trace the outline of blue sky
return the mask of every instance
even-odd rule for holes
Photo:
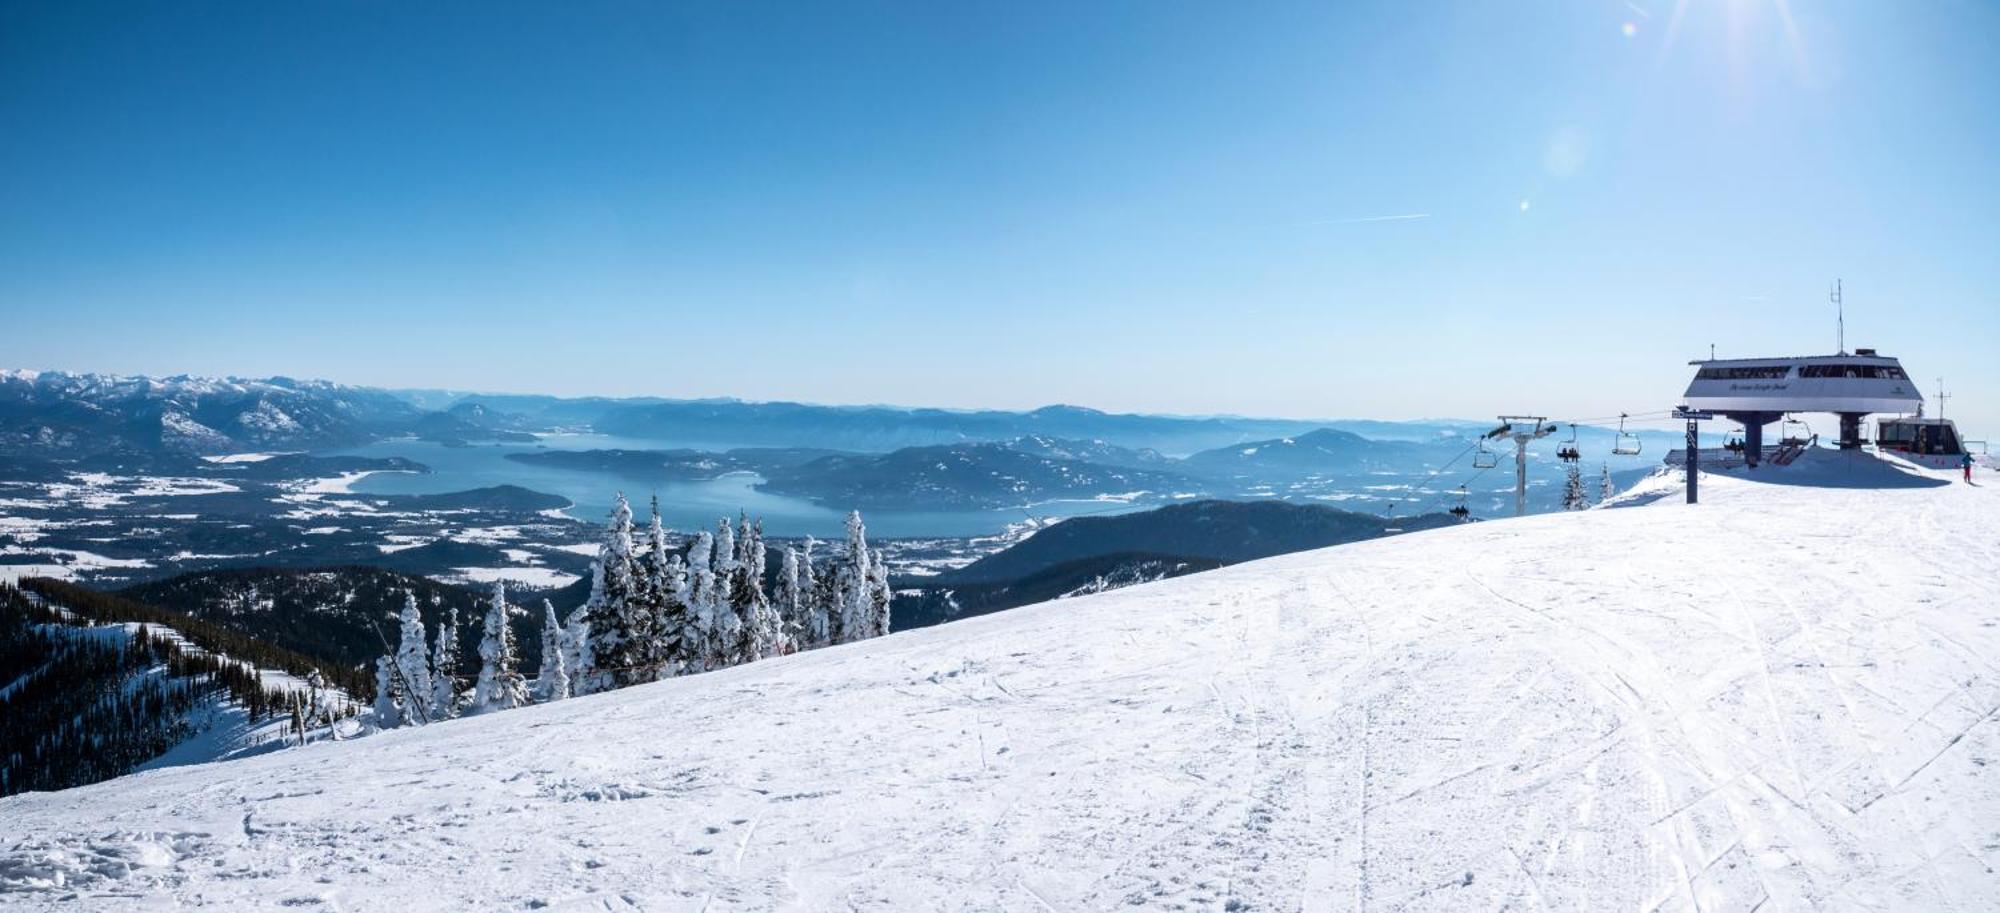
[[[1671,405],[1695,356],[1822,352],[1835,346],[1829,283],[1846,280],[1850,342],[1898,354],[1919,378],[1945,377],[1969,433],[2000,433],[2000,6],[1980,2],[1647,1],[1630,3],[482,4],[5,4],[0,26],[0,365],[141,373],[286,374],[390,386],[1014,407],[1064,401],[1118,410],[1400,417],[1536,412],[1588,417]]]

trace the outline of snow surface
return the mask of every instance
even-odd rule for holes
[[[261,462],[282,455],[286,455],[291,452],[280,451],[276,452],[253,452],[206,456],[202,458],[209,462],[225,464]]]
[[[228,909],[881,910],[2000,910],[2000,641],[2000,484],[1944,484],[1947,474],[1857,471],[1849,454],[1818,455],[1753,482],[1713,475],[1697,507],[1663,496],[1629,500],[1633,507],[1474,524],[1272,559],[585,699],[1,801],[0,907],[152,911],[178,905]]]
[[[501,581],[538,589],[553,589],[569,585],[579,579],[577,575],[546,567],[458,567],[449,575],[441,575],[437,578],[449,582],[468,582],[484,584]]]

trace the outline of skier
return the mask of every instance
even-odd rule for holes
[[[1974,460],[1969,452],[1961,455],[1960,463],[1963,471],[1964,479],[1967,483],[1971,483]]]

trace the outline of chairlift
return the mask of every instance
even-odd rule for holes
[[[1557,457],[1564,462],[1574,463],[1580,460],[1580,451],[1577,436],[1577,427],[1575,423],[1570,423],[1571,435],[1569,439],[1558,446]]]
[[[1468,493],[1465,485],[1461,484],[1457,489],[1457,503],[1448,510],[1449,514],[1462,521],[1469,519],[1470,511],[1467,505]]]
[[[1486,447],[1484,437],[1477,444],[1478,448],[1474,456],[1473,463],[1474,469],[1491,469],[1497,467],[1499,455]]]
[[[1746,446],[1743,433],[1739,430],[1728,432],[1722,449],[1730,452],[1740,454],[1746,450]]]
[[[1616,455],[1631,456],[1640,454],[1643,444],[1637,435],[1626,431],[1625,423],[1627,418],[1627,414],[1621,414],[1619,428],[1615,441],[1612,453]]]
[[[1781,424],[1781,441],[1788,443],[1804,443],[1810,440],[1813,435],[1809,424],[1788,413]]]

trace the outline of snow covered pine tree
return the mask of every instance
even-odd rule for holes
[[[648,602],[634,553],[632,511],[622,492],[616,498],[605,541],[600,548],[595,585],[586,616],[588,620],[588,662],[572,675],[573,687],[579,695],[655,680],[658,673],[652,658],[652,608]]]
[[[713,564],[714,537],[709,532],[699,532],[689,546],[685,560],[687,568],[687,608],[690,623],[682,637],[684,646],[681,652],[682,669],[686,672],[698,672],[716,668],[720,650],[718,646],[720,623],[717,608],[719,602],[718,583]]]
[[[797,550],[787,546],[784,553],[774,595],[774,607],[779,617],[779,652],[788,654],[796,651],[803,632],[801,625],[801,613],[804,603],[802,598],[800,556]]]
[[[504,584],[496,580],[489,609],[485,620],[479,652],[481,667],[470,705],[465,710],[467,716],[522,706],[528,702],[525,683],[518,671],[508,622],[513,610],[506,602]]]
[[[378,657],[376,664],[376,691],[374,705],[374,722],[377,728],[385,730],[403,725],[398,683],[393,668],[393,658],[387,654]]]
[[[855,510],[847,519],[847,553],[835,572],[836,583],[838,630],[835,635],[837,642],[843,643],[880,636],[888,632],[890,595],[887,582],[886,566],[881,564],[878,556],[871,555],[866,543],[865,528],[859,512]]]
[[[1566,480],[1562,504],[1562,508],[1567,511],[1583,510],[1589,508],[1589,503],[1579,467],[1572,461],[1567,465]]]
[[[551,603],[544,599],[545,615],[541,644],[541,664],[531,693],[535,701],[541,703],[569,698],[570,686],[566,669],[564,639],[564,627]]]
[[[812,552],[818,541],[809,535],[800,556],[801,637],[800,649],[813,649],[830,645],[834,642],[835,607],[838,603],[837,574],[830,571],[823,574],[816,571],[812,561]]]
[[[1601,470],[1599,486],[1599,504],[1608,501],[1616,496],[1616,490],[1608,470],[1608,464],[1601,464]]]
[[[432,660],[432,697],[430,705],[433,721],[455,717],[459,711],[459,694],[456,681],[458,672],[458,649],[457,628],[459,623],[457,607],[450,607],[441,621]]]
[[[684,641],[688,633],[689,614],[687,609],[685,568],[680,556],[671,554],[667,542],[667,533],[662,523],[657,495],[652,500],[648,549],[640,562],[645,592],[646,628],[649,642],[644,651],[644,661],[654,681],[680,674],[686,648]]]
[[[404,724],[423,724],[439,718],[438,714],[432,712],[430,706],[433,691],[427,637],[414,593],[406,593],[406,601],[400,615],[400,640],[396,654],[396,669],[404,695]]]

